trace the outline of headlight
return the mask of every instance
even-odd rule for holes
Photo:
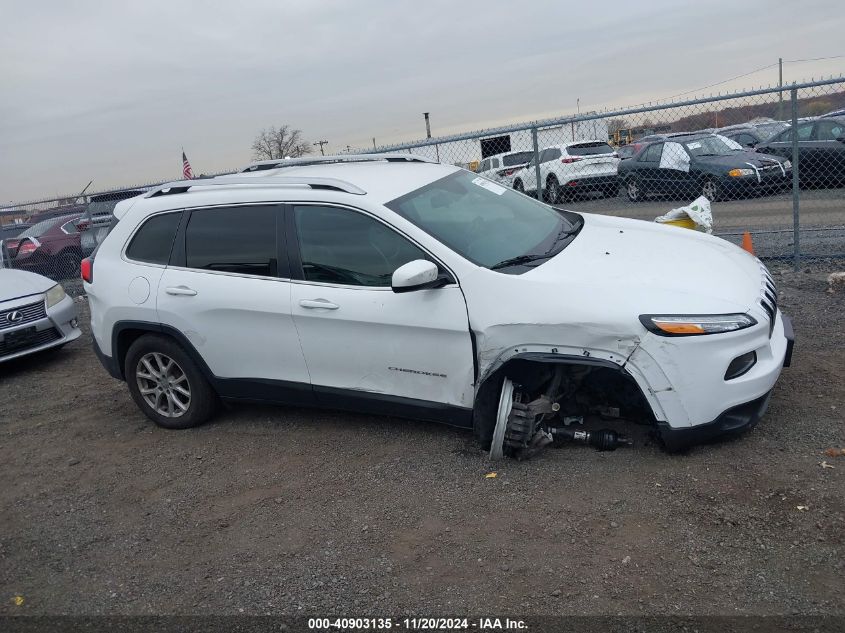
[[[733,169],[728,172],[729,177],[738,177],[749,176],[754,175],[755,171],[753,169],[744,168],[740,169]]]
[[[61,285],[57,284],[51,288],[46,292],[46,306],[48,309],[57,304],[61,301],[66,297],[66,293]]]
[[[784,160],[783,167],[785,169],[791,169],[792,165],[790,160],[786,160],[785,162]]]
[[[639,317],[642,324],[653,333],[663,336],[690,336],[721,333],[735,331],[750,327],[758,322],[748,314],[738,314],[712,315],[643,315]]]

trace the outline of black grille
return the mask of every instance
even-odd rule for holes
[[[34,322],[46,317],[45,305],[43,299],[41,301],[11,309],[6,309],[0,312],[0,330],[6,329],[32,322]],[[8,316],[18,311],[22,315],[22,319],[14,321],[10,321]]]
[[[763,272],[765,280],[765,289],[760,303],[763,309],[769,318],[769,337],[772,337],[777,311],[777,292],[776,287],[772,278],[768,271],[764,269]]]
[[[21,348],[15,348],[7,351],[5,340],[0,342],[0,357],[1,357],[7,354],[17,353],[38,347],[60,339],[61,335],[57,332],[55,328],[51,328],[37,333],[31,343],[25,347]]]

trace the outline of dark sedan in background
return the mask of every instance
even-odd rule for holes
[[[631,201],[636,202],[653,195],[693,198],[702,195],[713,201],[727,197],[772,192],[788,188],[791,183],[791,165],[790,160],[742,148],[738,143],[715,134],[693,134],[650,143],[630,159],[621,161],[619,165],[619,179]]]
[[[799,122],[797,126],[799,161],[798,170],[802,186],[842,186],[845,182],[845,117],[826,117],[813,120]],[[792,158],[792,128],[783,131],[767,141],[756,146],[758,151],[787,158]]]
[[[82,257],[80,245],[80,236],[75,223],[82,214],[73,214],[49,218],[38,222],[15,237],[4,241],[4,246],[8,256],[8,267],[32,272],[46,276],[54,280],[59,280],[78,276]]]

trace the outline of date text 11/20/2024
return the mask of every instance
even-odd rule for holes
[[[427,630],[432,631],[465,630],[489,631],[502,630],[527,630],[527,625],[523,620],[507,618],[485,617],[475,619],[463,618],[423,618],[309,618],[308,623],[309,630],[319,631],[358,630]]]

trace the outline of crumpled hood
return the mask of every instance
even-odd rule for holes
[[[552,282],[563,278],[571,281],[583,292],[593,293],[600,291],[615,295],[617,301],[627,300],[645,312],[689,311],[710,312],[747,310],[758,295],[761,282],[761,270],[756,258],[725,240],[695,231],[636,220],[597,215],[584,214],[585,224],[578,236],[560,255],[525,275],[526,280]]]
[[[25,296],[46,292],[46,291],[57,283],[46,277],[25,271],[3,268],[0,271],[0,303]]]
[[[534,269],[520,275],[506,275],[482,268],[463,286],[476,332],[513,325],[536,326],[541,325],[560,326],[560,338],[570,338],[566,331],[576,325],[581,332],[573,338],[583,340],[586,330],[597,336],[623,337],[641,335],[645,330],[638,320],[639,314],[716,314],[748,311],[760,295],[762,273],[757,259],[729,242],[695,231],[637,220],[584,214],[585,224],[577,237],[557,256]]]

